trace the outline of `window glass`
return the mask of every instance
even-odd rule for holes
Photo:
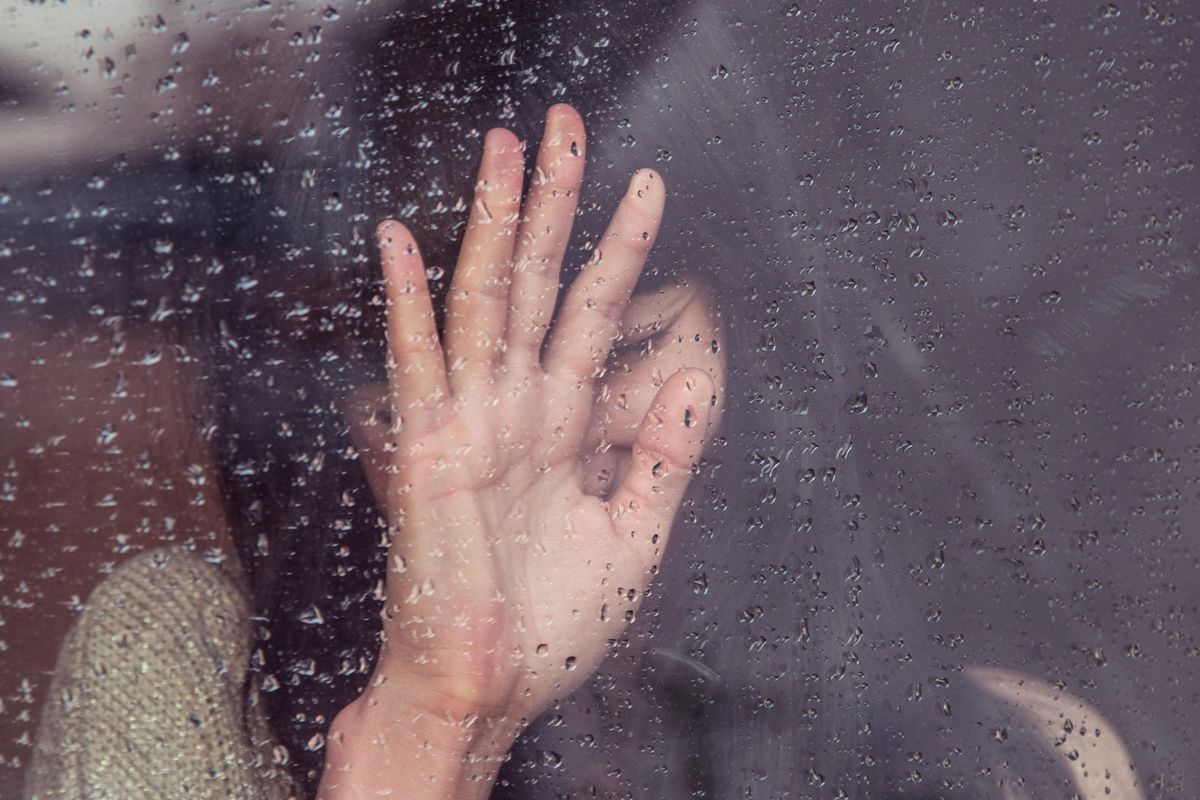
[[[636,169],[651,168],[666,188],[665,210],[633,302],[652,322],[624,325],[594,387],[596,408],[546,407],[566,420],[592,418],[589,447],[626,428],[610,456],[585,461],[589,491],[611,501],[628,472],[637,422],[677,368],[707,371],[703,453],[646,578],[628,610],[569,692],[539,707],[510,748],[492,789],[500,797],[1185,798],[1197,785],[1195,465],[1196,400],[1196,9],[1189,3],[722,2],[582,3],[485,0],[294,2],[119,0],[7,2],[0,5],[0,796],[28,795],[36,742],[68,735],[43,723],[46,707],[73,709],[75,685],[53,684],[77,656],[95,694],[116,655],[63,644],[111,577],[136,558],[186,550],[225,578],[194,597],[153,571],[136,612],[123,594],[95,614],[94,647],[159,648],[128,696],[164,698],[168,679],[229,687],[248,750],[212,752],[277,768],[302,796],[315,796],[329,754],[331,721],[372,682],[394,599],[397,494],[386,316],[397,300],[382,277],[375,225],[398,219],[418,242],[441,332],[482,321],[448,314],[471,212],[495,217],[472,196],[487,132],[502,126],[524,144],[526,186],[546,178],[534,164],[549,107],[569,103],[586,126],[586,169],[563,265],[560,319],[570,317],[570,286],[604,258],[606,229]],[[203,680],[152,667],[177,649],[195,665],[228,617],[247,635]],[[120,710],[90,716],[89,738],[122,741],[154,717]],[[502,596],[513,631],[567,595]],[[579,653],[547,644],[546,660],[571,665]],[[534,569],[555,576],[586,548]],[[469,463],[483,440],[463,440],[454,457]]]

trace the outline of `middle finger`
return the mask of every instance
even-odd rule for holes
[[[536,364],[558,295],[561,264],[569,241],[584,170],[584,126],[579,114],[569,105],[559,104],[549,108],[530,192],[525,205],[525,218],[518,233],[514,259],[510,308],[506,337],[506,354],[508,358]]]
[[[503,337],[507,315],[511,264],[521,198],[524,158],[520,142],[512,132],[497,127],[486,134],[470,216],[448,295],[446,326],[444,339],[452,389],[456,390],[473,381],[485,381],[491,376],[503,346]]]

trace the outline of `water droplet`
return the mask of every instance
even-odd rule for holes
[[[868,409],[868,397],[866,392],[859,392],[849,397],[845,403],[845,412],[852,414],[864,414]]]

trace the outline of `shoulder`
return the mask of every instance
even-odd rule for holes
[[[114,614],[121,617],[148,615],[152,628],[165,627],[153,624],[164,619],[211,624],[217,628],[243,628],[249,613],[248,601],[244,592],[229,572],[194,552],[181,548],[162,548],[144,552],[122,563],[97,586],[85,607],[83,618]]]
[[[126,659],[131,650],[158,654],[160,658],[188,653],[192,659],[202,655],[212,668],[235,670],[240,675],[249,656],[249,601],[237,582],[221,567],[205,560],[201,555],[181,548],[163,548],[145,552],[122,563],[95,588],[66,644],[84,649],[91,659]],[[198,670],[204,665],[193,660],[189,665]]]
[[[93,592],[61,649],[35,747],[35,758],[27,788],[32,798],[73,797],[71,786],[89,786],[94,796],[143,796],[153,786],[165,797],[262,796],[264,785],[276,785],[283,777],[261,758],[247,726],[246,677],[252,642],[247,598],[235,580],[218,566],[184,549],[157,549],[122,562]]]

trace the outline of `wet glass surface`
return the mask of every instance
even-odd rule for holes
[[[591,679],[525,730],[496,784],[499,796],[896,798],[1188,797],[1196,788],[1197,655],[1196,346],[1196,10],[1187,3],[664,3],[659,5],[477,2],[288,4],[213,2],[189,8],[148,0],[0,6],[0,340],[0,795],[18,797],[59,644],[94,586],[132,554],[179,543],[247,575],[257,643],[249,663],[292,771],[314,789],[331,717],[366,685],[377,654],[386,522],[365,477],[349,421],[355,389],[385,379],[384,304],[372,231],[381,218],[399,218],[420,241],[436,303],[445,302],[485,131],[503,125],[535,149],[547,107],[570,102],[588,127],[587,170],[565,280],[586,263],[633,170],[652,166],[667,184],[666,214],[640,288],[689,285],[719,323],[727,379],[720,426],[700,462],[664,558],[633,622]]]

